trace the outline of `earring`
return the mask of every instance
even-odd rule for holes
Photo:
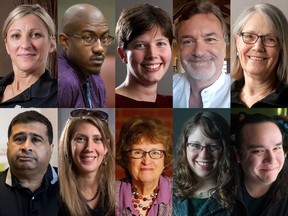
[[[236,56],[239,57],[239,54],[237,50],[236,52]]]
[[[106,154],[105,155],[101,164],[101,165],[106,166],[107,164],[107,158],[108,158]]]

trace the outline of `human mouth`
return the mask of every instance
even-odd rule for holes
[[[93,56],[89,59],[92,61],[96,63],[97,64],[102,64],[105,58],[103,55],[99,55],[101,56]]]
[[[34,160],[35,158],[31,156],[18,156],[17,159],[23,162],[26,162]]]
[[[208,162],[196,161],[196,162],[199,166],[203,168],[207,168],[212,166],[214,162]]]
[[[143,66],[147,71],[152,72],[158,71],[160,68],[162,64],[163,63],[160,63],[156,64],[142,64],[142,68]]]
[[[82,161],[87,162],[92,162],[93,161],[98,157],[94,156],[82,156],[80,157]]]
[[[266,58],[254,56],[248,56],[249,59],[255,61],[262,61],[268,59]]]
[[[152,171],[154,169],[150,168],[140,168],[141,171]]]

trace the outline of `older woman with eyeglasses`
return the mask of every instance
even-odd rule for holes
[[[232,66],[232,76],[235,80],[231,88],[231,107],[247,107],[251,108],[258,107],[288,107],[288,102],[287,98],[288,90],[287,84],[288,62],[288,23],[286,18],[282,12],[276,7],[270,4],[262,3],[264,4],[258,4],[245,10],[238,18],[233,25],[232,38],[231,60]]]
[[[179,137],[175,153],[174,174],[173,205],[173,215],[176,216],[190,215],[197,216],[209,215],[226,216],[230,215],[230,210],[232,197],[229,191],[233,189],[228,186],[229,181],[232,176],[229,145],[230,135],[229,125],[223,117],[216,113],[212,112],[199,112],[189,119],[184,125]]]
[[[114,172],[115,168],[114,161],[114,139],[108,125],[108,114],[102,111],[96,110],[77,109],[70,113],[71,117],[67,121],[62,133],[60,140],[59,153],[59,178],[61,202],[59,215],[73,216],[114,215],[114,208],[115,204],[114,197],[115,177]]]
[[[117,146],[117,162],[124,168],[127,178],[121,181],[117,181],[116,186],[116,215],[126,216],[135,215],[140,215],[167,216],[172,215],[172,183],[170,179],[162,175],[165,169],[172,164],[172,143],[170,131],[168,129],[161,121],[155,118],[147,117],[133,117],[123,124],[121,129]]]

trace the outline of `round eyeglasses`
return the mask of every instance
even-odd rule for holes
[[[217,144],[209,144],[205,146],[200,145],[202,144],[194,143],[187,143],[186,145],[188,150],[194,152],[200,152],[204,149],[205,149],[209,152],[211,153],[215,153],[220,151],[222,150],[222,146]]]
[[[249,44],[254,44],[258,41],[259,37],[261,39],[261,43],[265,46],[270,47],[275,47],[278,43],[278,38],[275,36],[265,35],[261,35],[261,36],[254,33],[247,32],[243,32],[239,35],[241,36],[244,43]]]
[[[139,159],[143,158],[147,153],[150,157],[150,158],[154,159],[158,159],[162,158],[165,153],[165,151],[163,150],[152,150],[148,152],[145,151],[140,149],[132,149],[127,151],[129,157],[131,157],[135,159]]]
[[[114,37],[110,35],[104,35],[99,37],[94,34],[88,33],[82,34],[84,35],[79,35],[71,33],[64,33],[68,36],[77,38],[81,38],[84,45],[86,46],[90,46],[92,45],[99,39],[102,45],[110,45],[114,39]]]

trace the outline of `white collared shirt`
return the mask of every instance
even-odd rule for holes
[[[203,106],[203,108],[230,108],[230,74],[225,74],[227,73],[222,72],[218,79],[211,85],[201,91],[201,95]],[[186,73],[183,74],[179,73],[173,76],[173,108],[189,108],[190,88],[190,84],[186,76]]]

